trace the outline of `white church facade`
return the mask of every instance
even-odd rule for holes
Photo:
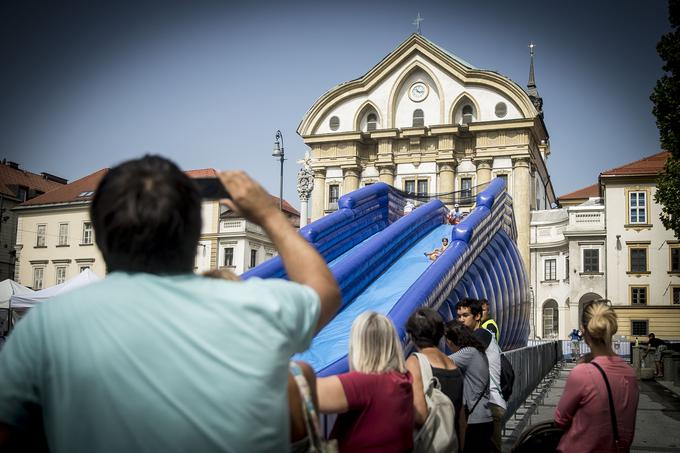
[[[497,176],[506,178],[509,192],[513,196],[516,221],[519,234],[518,242],[527,271],[529,267],[529,227],[531,210],[550,208],[556,201],[546,164],[550,152],[548,132],[543,121],[542,104],[533,79],[533,53],[528,90],[496,72],[478,69],[441,48],[419,34],[413,34],[362,77],[339,85],[321,96],[308,111],[299,125],[298,132],[310,148],[314,185],[311,200],[311,219],[315,220],[337,208],[337,199],[344,194],[380,180],[402,190],[420,195],[438,195],[451,207],[454,201],[470,205],[474,200],[475,190]]]

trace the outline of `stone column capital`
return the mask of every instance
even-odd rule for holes
[[[437,162],[438,166],[440,172],[454,172],[456,167],[457,167],[457,163],[456,160],[451,161]]]
[[[358,167],[354,166],[344,167],[345,166],[341,167],[343,171],[343,175],[346,177],[357,177],[357,179],[360,175],[360,170]]]
[[[475,164],[477,168],[478,169],[491,169],[493,164],[493,158],[477,158],[473,160]]]
[[[380,175],[393,175],[394,171],[394,166],[392,165],[375,165],[378,169]]]
[[[513,168],[519,168],[521,167],[529,169],[531,164],[531,159],[527,156],[524,156],[520,157],[512,157],[512,162]]]
[[[325,179],[326,177],[326,168],[324,167],[320,168],[312,168],[312,171],[314,178],[321,179]]]

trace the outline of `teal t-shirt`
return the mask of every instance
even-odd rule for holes
[[[308,348],[321,310],[318,295],[309,287],[277,279],[233,282],[190,275],[164,277],[147,274],[114,273],[103,280],[42,303],[19,322],[0,353],[0,421],[12,426],[27,426],[36,406],[42,409],[45,433],[52,452],[224,452],[287,451],[290,440],[286,389],[289,357]]]

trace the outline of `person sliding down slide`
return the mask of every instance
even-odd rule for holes
[[[426,256],[432,261],[436,260],[446,249],[448,246],[448,242],[449,244],[448,238],[442,238],[442,246],[438,248],[435,248],[433,251],[429,252],[424,252],[425,257]]]

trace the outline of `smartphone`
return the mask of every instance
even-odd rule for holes
[[[194,178],[193,180],[196,184],[198,188],[200,197],[205,200],[216,200],[230,198],[230,196],[220,179],[216,178]]]

